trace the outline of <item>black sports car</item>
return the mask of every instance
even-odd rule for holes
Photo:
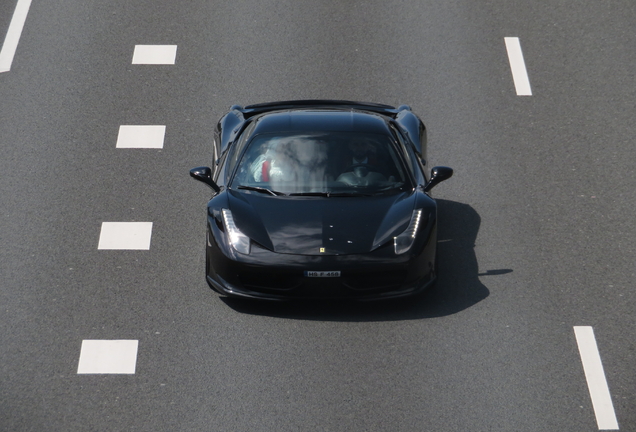
[[[207,207],[206,276],[211,289],[228,296],[271,300],[322,298],[382,299],[410,295],[424,290],[436,280],[437,205],[428,192],[438,183],[451,177],[454,170],[447,167],[435,167],[427,177],[426,134],[423,123],[406,104],[397,108],[380,104],[331,100],[308,100],[279,102],[233,107],[217,124],[214,142],[215,168],[201,167],[189,171],[192,177],[209,185],[215,191]]]

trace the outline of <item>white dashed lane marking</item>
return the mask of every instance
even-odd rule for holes
[[[173,65],[174,65],[176,57],[177,47],[176,45],[136,45],[134,51],[132,62],[132,64]]]
[[[148,250],[150,247],[152,228],[153,222],[103,222],[99,238],[98,249],[103,250]]]
[[[592,402],[599,430],[618,430],[619,428],[612,401],[594,334],[592,327],[586,326],[575,326],[574,330]]]
[[[119,148],[163,148],[166,125],[122,125],[120,127],[116,147]]]
[[[520,96],[528,96],[532,95],[530,84],[522,52],[519,39],[518,37],[505,37],[505,42],[510,64],[517,95]]]
[[[11,68],[13,60],[29,10],[31,4],[31,0],[18,0],[16,7],[3,44],[0,53],[0,72],[8,72]]]
[[[134,374],[136,369],[137,354],[138,348],[138,340],[83,340],[80,355],[77,374]]]

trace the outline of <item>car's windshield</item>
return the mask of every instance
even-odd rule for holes
[[[323,133],[285,134],[262,134],[254,136],[242,156],[231,184],[231,188],[261,192],[271,195],[313,195],[328,194],[332,195],[385,193],[405,188],[409,180],[403,164],[397,154],[392,138],[388,135],[340,132],[321,132]]]

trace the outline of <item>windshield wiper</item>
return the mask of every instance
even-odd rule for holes
[[[373,194],[361,192],[333,192],[329,194],[329,196],[338,197],[346,197],[365,196],[370,196]]]
[[[289,196],[314,196],[335,197],[343,197],[366,196],[371,196],[371,194],[359,192],[302,192],[298,193],[290,193]]]
[[[374,196],[376,194],[381,194],[398,190],[402,191],[404,188],[404,183],[401,182],[396,185],[387,186],[382,188],[377,189],[373,192]]]
[[[299,193],[290,193],[289,196],[323,196],[328,197],[332,195],[331,192],[301,192]]]
[[[241,185],[236,188],[238,189],[254,191],[269,194],[275,196],[286,195],[285,193],[277,191],[274,191],[265,187],[249,186],[248,186]]]

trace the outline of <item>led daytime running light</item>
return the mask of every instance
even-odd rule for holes
[[[412,218],[409,226],[406,231],[410,236],[413,240],[415,238],[421,219],[421,215],[422,211],[423,210],[419,209],[413,212]]]
[[[224,222],[226,229],[227,235],[231,245],[236,251],[245,254],[250,254],[250,239],[238,229],[233,219],[232,212],[228,209],[222,209],[222,213]]]
[[[413,211],[410,223],[406,230],[402,233],[394,238],[394,243],[395,253],[399,255],[408,251],[412,246],[415,240],[419,226],[421,222],[422,218],[422,209],[418,209]]]

